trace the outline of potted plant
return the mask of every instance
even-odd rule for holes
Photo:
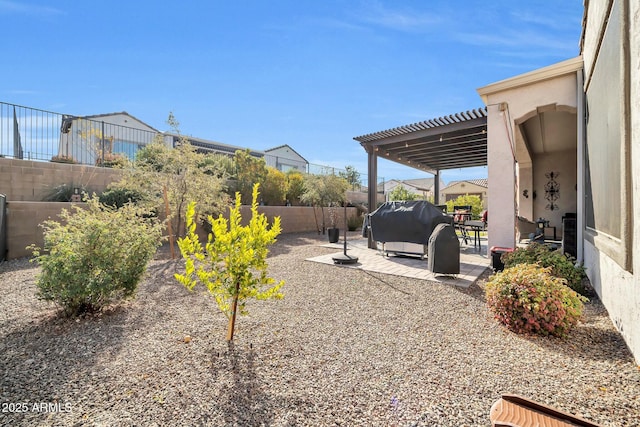
[[[340,229],[336,226],[337,214],[336,207],[332,203],[329,207],[329,221],[330,225],[327,229],[328,238],[330,243],[335,243],[339,241]]]
[[[300,197],[301,202],[308,203],[314,207],[314,217],[316,214],[315,207],[319,205],[321,212],[320,217],[322,221],[321,228],[316,215],[316,224],[318,227],[318,232],[324,233],[326,229],[324,219],[324,206],[330,206],[330,222],[331,220],[331,206],[335,212],[335,207],[345,202],[348,185],[347,181],[343,178],[333,175],[316,175],[310,174],[304,177],[303,188],[303,192]],[[336,215],[334,214],[334,222],[331,227],[335,229],[335,223]]]

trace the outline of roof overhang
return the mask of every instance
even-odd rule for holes
[[[379,157],[433,174],[441,170],[474,167],[487,165],[487,108],[482,108],[437,118],[360,136],[354,138],[369,152],[373,151]]]

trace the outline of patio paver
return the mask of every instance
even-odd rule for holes
[[[358,263],[349,265],[334,264],[332,257],[343,252],[343,241],[333,244],[324,244],[320,246],[338,249],[339,252],[308,258],[308,261],[334,265],[338,267],[361,269],[367,271],[437,282],[467,288],[490,266],[490,260],[486,255],[486,245],[479,251],[472,246],[462,245],[460,257],[460,275],[445,275],[432,273],[428,268],[428,262],[426,258],[422,260],[417,257],[407,256],[383,255],[380,251],[368,248],[367,240],[363,238],[357,239],[349,239],[347,243],[348,254],[358,257]]]

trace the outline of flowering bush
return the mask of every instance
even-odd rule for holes
[[[533,264],[524,263],[504,270],[490,277],[485,287],[485,292],[487,303],[495,318],[515,332],[537,334],[545,336],[550,335],[564,337],[582,317],[583,302],[588,300],[565,285],[566,281],[551,274],[551,268],[546,268]]]
[[[575,264],[575,259],[569,255],[563,253],[559,250],[553,250],[547,245],[536,243],[532,243],[524,248],[518,248],[513,252],[503,254],[501,258],[506,268],[512,267],[519,264],[526,263],[536,263],[543,267],[551,267],[550,271],[552,275],[566,280],[568,286],[572,289],[580,294],[585,295],[587,291],[582,283],[585,276],[585,271],[583,266]]]

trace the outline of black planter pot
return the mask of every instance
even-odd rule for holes
[[[329,243],[335,243],[339,241],[340,228],[327,228],[327,232],[329,241]]]

